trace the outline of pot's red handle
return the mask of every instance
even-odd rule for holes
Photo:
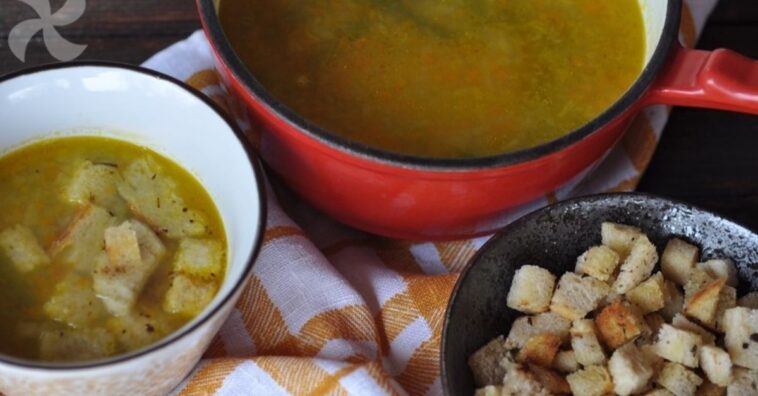
[[[677,46],[668,66],[658,78],[649,92],[647,104],[663,104],[717,109],[758,114],[758,62],[726,49],[719,49],[714,51],[692,50]]]

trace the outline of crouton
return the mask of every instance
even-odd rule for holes
[[[751,370],[739,367],[734,367],[732,381],[727,387],[727,396],[755,396],[758,392],[758,371]]]
[[[569,375],[566,378],[574,395],[593,396],[602,396],[612,394],[614,387],[609,371],[605,366],[597,365],[587,367]]]
[[[645,316],[644,318],[652,334],[657,334],[660,328],[666,321],[660,314],[656,313],[652,313]]]
[[[83,205],[93,204],[107,209],[112,212],[122,216],[127,214],[125,203],[119,194],[117,187],[121,181],[121,177],[116,165],[94,164],[89,161],[83,161],[75,170],[71,181],[65,189],[64,193],[67,201],[78,204]]]
[[[209,304],[215,295],[217,290],[216,283],[199,279],[194,279],[182,274],[180,274],[173,277],[168,290],[164,296],[163,309],[169,313],[179,314],[191,317],[195,316]]]
[[[662,368],[665,363],[665,360],[657,354],[655,344],[646,344],[644,345],[638,346],[643,356],[646,360],[654,372],[659,372]]]
[[[715,345],[716,338],[714,334],[697,324],[691,321],[681,314],[678,314],[674,316],[671,324],[675,327],[679,329],[684,330],[700,335],[704,345]]]
[[[504,387],[500,386],[489,385],[484,387],[476,389],[474,396],[503,396],[503,388]]]
[[[710,382],[723,387],[728,385],[731,380],[732,363],[729,354],[724,350],[712,345],[703,345],[699,351],[699,360],[700,366]]]
[[[554,395],[570,394],[571,390],[569,385],[565,378],[553,370],[537,365],[528,365],[529,369],[534,376],[544,387],[547,390]]]
[[[559,314],[565,318],[573,321],[582,318],[597,307],[599,303],[609,292],[609,288],[607,284],[591,277],[586,277],[573,273],[565,273],[560,279],[552,298],[550,306],[550,310]]]
[[[707,272],[712,278],[723,278],[727,279],[727,285],[734,287],[738,287],[738,274],[734,262],[730,259],[713,259],[697,264],[697,267]]]
[[[578,363],[584,366],[604,364],[607,358],[597,336],[597,330],[594,323],[591,319],[581,319],[573,322],[571,330],[571,345]]]
[[[553,368],[562,373],[570,373],[579,370],[579,364],[577,361],[575,353],[573,350],[566,350],[564,351],[559,351],[556,355],[553,361]]]
[[[724,342],[725,346],[731,357],[733,364],[754,370],[758,370],[758,310],[755,310],[742,307],[736,307],[726,310],[724,317],[724,327],[725,333]]]
[[[618,299],[613,303],[606,307],[596,316],[595,321],[602,340],[610,349],[615,349],[641,335],[647,326],[642,316],[635,307],[622,299]]]
[[[711,328],[715,328],[718,315],[718,310],[721,293],[726,284],[726,279],[717,279],[709,283],[704,287],[692,295],[692,297],[685,302],[684,312],[688,317],[696,319],[701,323]]]
[[[608,363],[608,368],[611,374],[614,385],[614,391],[619,395],[626,396],[643,391],[654,374],[653,368],[638,348],[632,343],[628,343],[614,351]]]
[[[698,334],[677,328],[667,324],[664,324],[659,331],[655,345],[655,350],[658,355],[669,361],[683,364],[683,365],[694,368],[698,368],[698,348],[703,344],[702,339]]]
[[[740,298],[737,302],[737,306],[744,307],[752,309],[758,309],[758,292],[750,292]]]
[[[607,222],[601,224],[601,234],[602,244],[610,248],[619,254],[620,258],[625,258],[631,250],[632,246],[636,240],[644,235],[639,228],[625,225]]]
[[[695,395],[698,396],[726,396],[726,387],[721,387],[712,383],[706,379],[703,379],[703,382],[698,388]]]
[[[670,321],[675,315],[680,313],[683,309],[685,300],[683,293],[675,283],[665,280],[664,283],[664,288],[665,304],[663,308],[658,311],[665,320]]]
[[[551,392],[541,383],[538,380],[534,374],[522,366],[520,365],[516,365],[507,371],[503,379],[503,395],[525,395],[546,396],[550,396]]]
[[[49,254],[65,263],[72,264],[79,273],[90,273],[94,266],[95,259],[104,248],[104,235],[105,229],[116,224],[116,219],[100,206],[90,205],[81,209],[63,232],[58,236],[49,249]]]
[[[31,229],[22,225],[17,225],[0,232],[0,248],[5,255],[11,262],[17,271],[23,273],[28,273],[39,267],[50,264],[50,259],[39,244]]]
[[[129,208],[134,215],[145,222],[159,234],[172,239],[178,239],[184,237],[198,237],[206,234],[206,219],[201,213],[185,206],[183,199],[178,195],[175,181],[163,174],[161,168],[152,158],[147,157],[135,161],[128,165],[123,172],[123,180],[118,186],[119,193],[126,201]]]
[[[701,290],[707,285],[718,279],[711,276],[704,270],[696,267],[690,272],[690,277],[684,285],[684,289],[685,301],[691,299],[694,294]]]
[[[737,306],[737,293],[736,289],[730,286],[725,286],[721,291],[717,308],[716,317],[716,325],[715,330],[724,333],[724,315],[727,309],[733,308]]]
[[[136,234],[140,249],[140,255],[143,261],[149,266],[156,266],[162,259],[166,252],[165,246],[158,236],[147,226],[139,221],[135,220],[129,220],[127,222],[129,226]]]
[[[664,279],[662,274],[658,272],[647,279],[634,288],[628,291],[625,295],[628,301],[637,306],[642,314],[658,311],[665,306],[665,302]]]
[[[655,247],[644,235],[635,240],[628,255],[621,265],[617,276],[612,286],[613,291],[619,294],[623,294],[634,288],[651,275],[653,269],[658,259],[658,255]]]
[[[499,364],[501,360],[509,355],[509,350],[505,346],[503,336],[499,336],[483,346],[470,356],[468,363],[473,373],[475,382],[478,387],[501,384],[506,370]]]
[[[173,266],[174,271],[196,276],[201,278],[212,279],[222,275],[223,259],[223,250],[220,244],[216,241],[191,238],[185,238],[180,241],[178,249],[174,257]],[[547,308],[547,304],[545,304],[545,309]]]
[[[115,335],[117,341],[123,350],[135,350],[147,346],[156,342],[171,332],[171,328],[168,325],[170,322],[166,314],[158,309],[151,310],[141,310],[138,312],[130,312],[127,316],[121,317],[112,317],[107,320],[105,326],[111,333]]]
[[[507,306],[516,310],[526,313],[538,313],[547,311],[552,297],[556,279],[554,275],[547,270],[538,266],[528,265],[524,265],[515,272],[511,286],[507,296]]]
[[[75,274],[70,274],[62,281],[55,286],[55,290],[50,298],[43,306],[43,310],[48,317],[53,320],[64,323],[75,328],[88,327],[98,322],[107,316],[107,311],[92,289],[92,282],[90,278]]]
[[[594,246],[578,257],[575,270],[579,273],[587,275],[604,282],[608,282],[614,274],[619,264],[619,257],[617,253],[609,247],[601,245],[602,246]]]
[[[567,342],[570,338],[569,331],[572,323],[554,312],[546,312],[532,316],[523,316],[515,320],[511,328],[505,343],[507,349],[521,349],[531,337],[539,334],[548,332],[559,336],[563,342]]]
[[[528,340],[523,348],[517,354],[516,360],[521,363],[529,363],[539,365],[545,367],[550,367],[557,352],[561,344],[561,338],[551,333],[544,333],[532,337]]]
[[[644,396],[675,396],[675,395],[666,389],[662,388],[659,388],[648,391],[647,393],[644,393]]]
[[[680,285],[684,285],[689,278],[691,272],[699,258],[699,249],[695,246],[677,238],[669,240],[661,256],[661,269],[665,277]]]
[[[79,362],[103,358],[113,355],[117,350],[115,339],[107,330],[100,328],[94,328],[92,329],[65,329],[47,330],[42,332],[39,337],[39,355],[42,361],[62,361],[66,362],[77,361]]]
[[[127,314],[136,301],[148,279],[157,267],[159,258],[156,254],[163,254],[156,251],[152,242],[145,242],[141,245],[133,223],[128,221],[117,227],[110,227],[105,230],[105,242],[108,261],[99,262],[93,272],[94,290],[104,303],[109,312],[116,316],[123,316]]]
[[[655,381],[655,382],[668,390],[677,396],[693,396],[700,385],[703,381],[699,376],[692,371],[677,363],[670,362],[665,364]]]

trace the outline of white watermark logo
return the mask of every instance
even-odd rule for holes
[[[70,61],[78,57],[83,53],[87,46],[73,43],[61,36],[56,27],[66,26],[75,22],[82,16],[86,8],[86,0],[68,0],[54,15],[51,10],[50,0],[17,0],[27,4],[35,10],[39,18],[30,19],[21,22],[12,29],[8,37],[8,42],[11,52],[24,63],[26,56],[26,50],[32,38],[41,30],[44,44],[52,56],[60,61]]]

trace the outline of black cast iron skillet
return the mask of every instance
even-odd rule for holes
[[[443,388],[446,395],[474,395],[473,378],[467,364],[468,357],[479,348],[498,335],[508,333],[511,323],[522,314],[506,307],[506,297],[515,270],[525,264],[539,265],[548,269],[557,276],[574,269],[576,258],[589,247],[600,243],[600,224],[604,221],[612,221],[641,227],[660,251],[668,239],[677,236],[700,246],[702,259],[728,257],[736,263],[740,279],[739,296],[758,289],[758,235],[740,225],[716,215],[683,203],[643,194],[605,194],[565,201],[534,212],[507,226],[482,247],[463,272],[453,292],[446,314],[442,338],[441,364]]]

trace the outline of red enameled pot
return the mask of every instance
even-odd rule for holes
[[[713,108],[758,114],[758,63],[728,50],[705,51],[684,49],[677,43],[682,0],[640,0],[645,22],[648,48],[646,66],[633,86],[612,106],[589,123],[554,141],[529,149],[489,157],[460,159],[434,159],[395,154],[352,142],[313,125],[273,98],[237,57],[225,37],[217,15],[217,0],[197,0],[204,29],[214,51],[218,71],[231,93],[245,105],[261,131],[260,149],[263,158],[295,192],[318,209],[351,226],[385,236],[409,239],[449,239],[473,236],[493,232],[489,220],[516,206],[553,192],[596,164],[620,139],[633,117],[644,107],[655,104],[665,104]]]

